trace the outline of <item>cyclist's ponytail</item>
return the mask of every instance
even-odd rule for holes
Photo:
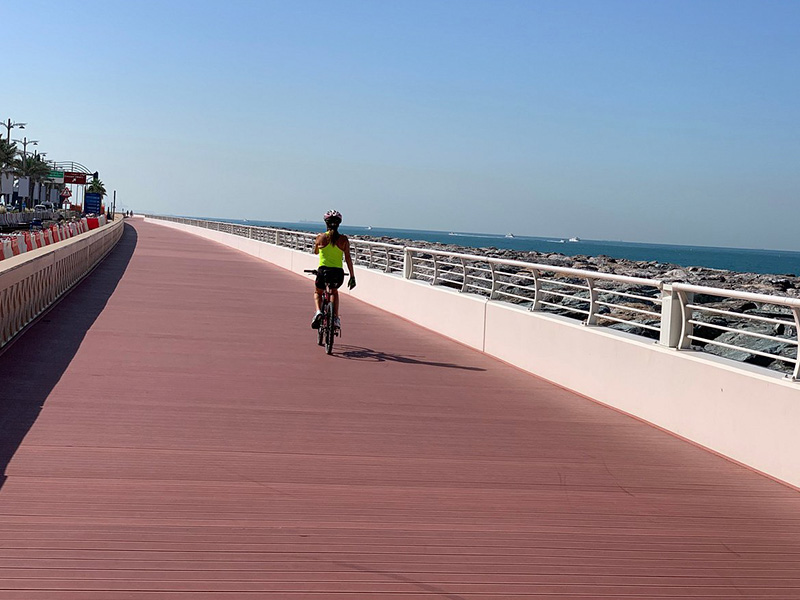
[[[329,243],[334,246],[337,244],[340,235],[338,231],[338,223],[329,223],[327,225],[328,229],[327,233],[328,235]]]

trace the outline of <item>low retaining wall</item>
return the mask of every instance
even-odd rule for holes
[[[800,437],[796,433],[796,424],[800,422],[800,383],[787,380],[778,373],[705,354],[671,349],[638,337],[605,328],[588,327],[568,318],[529,311],[509,304],[376,271],[357,267],[358,287],[349,294],[592,399],[642,419],[796,487],[800,487]],[[167,221],[147,219],[153,223],[186,231],[237,249],[297,273],[317,265],[317,256],[217,231]]]
[[[6,258],[0,262],[0,349],[13,339],[18,333],[77,283],[99,263],[121,238],[124,224],[122,218],[111,223],[82,233],[70,232],[73,237]]]

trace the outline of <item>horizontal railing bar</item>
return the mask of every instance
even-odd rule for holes
[[[628,276],[617,275],[558,266],[538,264],[515,260],[486,258],[481,261],[491,264],[513,266],[521,268],[553,272],[584,278],[602,279],[640,285],[646,285],[660,289],[664,286],[662,281]],[[476,256],[472,255],[412,247],[408,247],[408,251],[446,256],[451,256],[475,261]]]
[[[654,331],[660,331],[660,327],[655,326],[643,323],[636,321],[631,321],[623,319],[610,315],[598,315],[597,318],[601,320],[608,320],[625,324],[634,325],[632,326],[640,327]]]
[[[783,338],[746,330],[742,329],[732,328],[720,325],[693,320],[689,320],[689,323],[695,325],[699,325],[728,332],[750,336],[786,344],[798,345],[798,341],[787,338]]]
[[[599,288],[595,288],[599,294],[611,295],[629,298],[651,303],[658,304],[662,303],[661,297],[650,297],[619,291],[615,291]]]
[[[581,297],[571,295],[556,291],[550,290],[546,290],[542,289],[542,294],[554,295],[562,298],[571,299],[577,300],[582,302],[589,303],[591,299],[585,298],[579,298]]]
[[[495,295],[501,295],[510,297],[525,301],[531,301],[535,300],[531,297],[527,297],[514,294],[510,292],[500,291],[502,290],[497,290]]]
[[[540,304],[550,306],[564,311],[578,313],[586,315],[589,315],[589,311],[587,310],[570,307],[565,306],[547,301],[541,299]]]
[[[491,284],[493,280],[487,278],[470,275],[469,278],[473,280],[483,281],[488,283]]]
[[[548,283],[560,287],[567,287],[575,289],[585,290],[589,291],[589,287],[586,285],[575,284],[573,283],[555,280],[547,278],[538,278],[543,283]]]
[[[699,286],[680,283],[674,283],[672,286],[673,290],[691,293],[748,300],[756,302],[772,304],[791,307],[800,307],[800,299],[790,298],[778,296],[773,296],[735,290],[730,290],[703,286]]]
[[[605,306],[611,308],[615,308],[621,310],[630,311],[639,314],[644,314],[655,318],[659,318],[662,316],[658,313],[644,309],[611,303],[606,302],[597,300],[597,305]]]
[[[796,364],[797,360],[790,358],[763,352],[760,351],[715,341],[695,336],[687,336],[690,340],[700,341],[709,344],[722,347],[729,349],[741,351],[746,353],[753,354],[773,359]]]
[[[701,305],[691,304],[687,304],[686,308],[715,314],[728,316],[743,320],[753,320],[773,324],[793,326],[794,325],[794,321],[785,320],[757,315],[751,315],[707,307]]]

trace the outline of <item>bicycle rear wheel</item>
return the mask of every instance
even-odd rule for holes
[[[325,333],[325,344],[326,352],[328,355],[332,354],[333,346],[334,345],[335,329],[333,309],[333,304],[332,302],[327,305],[325,315],[325,320],[327,321],[327,325]]]

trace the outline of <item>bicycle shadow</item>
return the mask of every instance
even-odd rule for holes
[[[349,360],[353,360],[369,362],[395,362],[407,364],[431,366],[443,368],[448,368],[472,371],[487,371],[483,368],[467,366],[449,363],[423,360],[412,356],[407,356],[374,350],[369,348],[341,344],[337,346],[334,357]]]
[[[125,272],[137,244],[138,236],[133,226],[125,224],[123,234],[117,245],[90,274],[0,353],[0,476],[0,490],[7,479],[7,467],[23,440],[38,418],[50,394],[74,358],[86,334],[103,310]]]

